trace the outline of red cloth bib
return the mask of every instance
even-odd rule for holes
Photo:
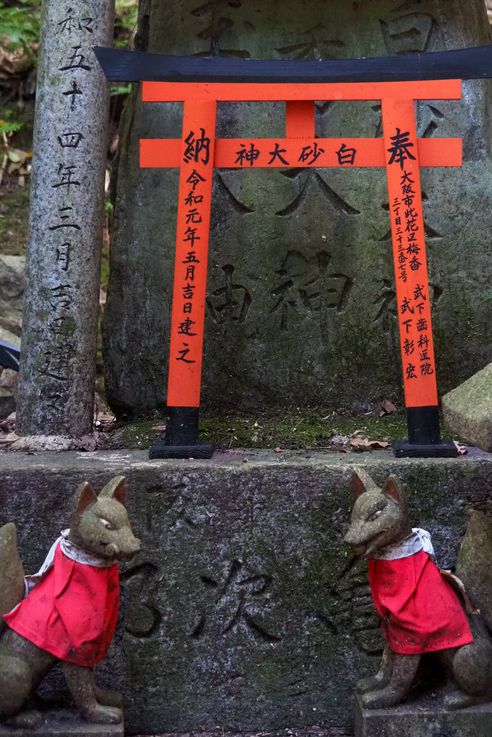
[[[422,550],[416,554],[395,560],[384,560],[368,559],[370,587],[375,606],[382,619],[382,626],[389,648],[398,654],[418,654],[456,647],[471,643],[473,639],[465,613],[456,595],[427,553]]]
[[[91,668],[104,658],[111,643],[116,625],[119,607],[119,575],[117,563],[104,569],[75,562],[64,555],[59,545],[55,553],[54,563],[45,576],[13,611],[3,617],[10,628],[42,649],[62,660]]]

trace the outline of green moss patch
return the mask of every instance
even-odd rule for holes
[[[213,442],[218,449],[249,448],[269,448],[290,449],[315,448],[339,451],[343,446],[350,450],[347,439],[355,433],[368,439],[389,442],[406,436],[406,423],[404,414],[397,414],[380,417],[370,414],[357,417],[353,417],[332,413],[326,415],[312,411],[308,412],[296,411],[292,413],[263,414],[259,413],[249,416],[227,414],[220,416],[203,414],[200,421],[200,436],[202,440]],[[112,435],[111,447],[146,448],[164,432],[164,423],[162,419],[155,418],[143,421],[134,422],[119,426]]]

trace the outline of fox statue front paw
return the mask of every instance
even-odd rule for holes
[[[371,677],[363,678],[356,683],[355,689],[358,694],[363,694],[383,688],[385,684],[382,678],[375,676]]]
[[[96,698],[99,704],[104,706],[108,706],[122,708],[123,704],[123,698],[121,694],[114,690],[96,687]]]
[[[403,700],[402,694],[388,688],[383,688],[383,689],[364,693],[361,698],[362,704],[365,709],[379,709],[397,705]]]
[[[6,726],[18,729],[34,730],[42,724],[43,720],[41,713],[34,709],[29,709],[20,712],[14,716],[5,721]]]
[[[109,706],[104,706],[100,704],[96,704],[81,711],[81,715],[87,722],[99,724],[117,724],[122,722],[123,718],[123,714],[121,708]]]

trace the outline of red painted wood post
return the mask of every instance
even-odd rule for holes
[[[431,311],[431,294],[429,284],[423,215],[414,99],[382,99],[382,107],[388,189],[396,289],[396,299],[400,336],[400,345],[408,429],[408,441],[401,441],[395,445],[395,455],[425,455],[454,456],[458,453],[452,441],[441,441],[440,432],[436,372]]]
[[[286,101],[286,138],[315,138],[315,105],[313,101]]]
[[[150,449],[150,458],[194,456],[199,457],[211,457],[213,450],[213,445],[198,443],[198,425],[201,383],[210,223],[215,146],[216,100],[188,99],[184,104],[176,237],[176,245],[168,378],[166,434],[164,440],[157,441]]]

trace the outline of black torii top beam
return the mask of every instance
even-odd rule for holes
[[[197,82],[303,83],[370,82],[415,81],[446,79],[483,79],[492,78],[492,45],[449,51],[424,53],[396,56],[314,61],[250,60],[231,58],[192,56],[173,56],[161,54],[96,47],[94,51],[108,79],[114,82],[134,82],[138,81]]]

